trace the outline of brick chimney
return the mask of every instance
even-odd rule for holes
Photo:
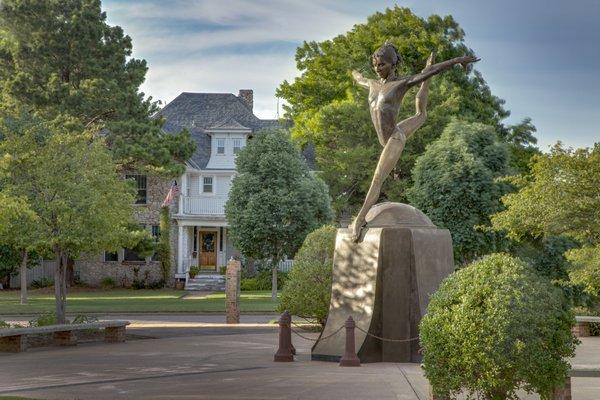
[[[238,97],[248,106],[251,111],[253,110],[253,90],[249,89],[240,89],[239,92]]]

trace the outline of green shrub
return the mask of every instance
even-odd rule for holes
[[[131,286],[132,289],[137,290],[145,289],[146,288],[146,284],[145,281],[138,279],[133,279]]]
[[[517,399],[515,392],[520,387],[530,393],[535,391],[547,399],[554,387],[563,386],[570,365],[563,359],[573,356],[577,340],[571,335],[571,328],[574,324],[574,317],[562,292],[520,260],[505,254],[492,254],[456,272],[444,280],[439,290],[432,296],[428,310],[420,325],[420,338],[423,349],[425,374],[437,395],[455,398],[463,390],[471,396],[490,400]]]
[[[258,282],[256,278],[242,278],[240,282],[240,290],[243,291],[255,291],[260,290],[258,286]]]
[[[89,316],[81,314],[79,314],[72,320],[71,324],[82,324],[89,323],[98,322],[98,318],[93,316]]]
[[[35,280],[32,281],[31,286],[32,289],[37,289],[41,288],[50,287],[54,285],[54,281],[51,279],[46,277],[42,277],[41,279]]]
[[[194,278],[195,276],[199,274],[200,270],[198,266],[191,266],[189,270],[189,274],[190,278]]]
[[[160,213],[159,238],[156,247],[156,255],[161,264],[162,282],[166,285],[170,278],[171,270],[171,259],[170,236],[170,230],[171,228],[169,210],[169,206],[162,206]]]
[[[224,275],[226,275],[227,270],[227,266],[220,266],[219,269],[219,274]]]
[[[145,285],[145,288],[155,290],[161,289],[165,287],[165,281],[161,279],[159,280],[150,282]]]
[[[116,283],[113,277],[104,277],[101,281],[101,287],[104,288],[112,288],[116,287]]]
[[[29,321],[29,326],[32,327],[38,327],[58,324],[58,321],[55,312],[47,312],[49,313],[44,313],[39,315],[33,319]]]
[[[269,269],[263,269],[259,271],[254,279],[256,279],[257,283],[258,290],[271,290],[272,286],[272,271]],[[277,286],[278,290],[282,290],[285,286],[288,279],[288,273],[284,272],[278,271],[277,278]]]
[[[331,295],[331,288],[333,257],[335,246],[336,228],[330,225],[326,225],[309,234],[295,257],[294,265],[289,274],[289,279],[281,294],[280,299],[279,311],[287,310],[292,314],[307,318],[315,319],[324,325],[327,317]]]
[[[590,323],[590,332],[591,336],[600,336],[600,323]]]

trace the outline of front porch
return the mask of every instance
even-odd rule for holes
[[[189,269],[194,266],[198,267],[201,273],[219,273],[220,267],[226,266],[227,260],[232,256],[236,255],[230,240],[228,238],[228,231],[225,218],[217,218],[210,220],[178,219],[177,262],[177,267],[175,278],[180,279],[185,279],[189,277]]]

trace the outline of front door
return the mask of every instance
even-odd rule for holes
[[[201,270],[212,271],[216,271],[217,262],[216,239],[216,232],[212,231],[201,231],[200,234],[200,258],[199,256],[200,268]]]

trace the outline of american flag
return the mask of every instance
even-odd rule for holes
[[[180,193],[176,180],[174,180],[170,189],[162,204],[162,207],[169,206],[177,195]]]

